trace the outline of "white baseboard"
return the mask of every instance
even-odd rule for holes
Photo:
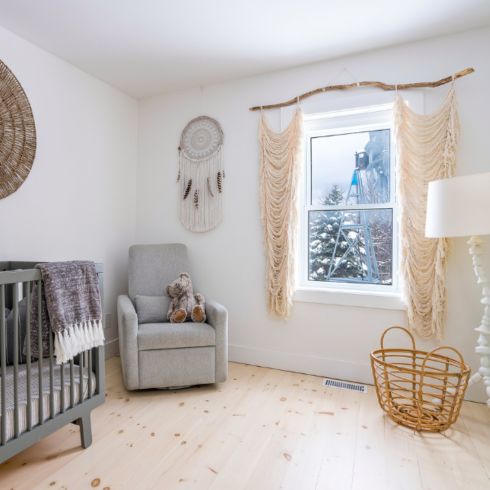
[[[229,345],[229,360],[235,362],[290,371],[303,373],[371,384],[373,383],[370,364],[360,364],[336,359],[332,359],[325,357],[296,354],[288,352],[237,345]]]
[[[229,360],[235,362],[273,368],[282,370],[333,378],[372,385],[373,381],[370,364],[360,364],[342,360],[316,356],[302,355],[288,352],[237,345],[229,344]],[[480,382],[477,386],[473,386],[468,389],[465,396],[465,400],[480,403],[484,403],[486,399]]]
[[[229,352],[229,361],[266,367],[288,371],[333,378],[373,385],[370,363],[363,364],[318,356],[304,355],[270,349],[264,349],[246,346],[229,344],[228,348]],[[465,400],[481,403],[487,401],[480,385],[470,387],[465,396]],[[105,359],[119,355],[118,337],[105,342]]]

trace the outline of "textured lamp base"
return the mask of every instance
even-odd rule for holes
[[[486,393],[488,397],[487,404],[490,408],[490,347],[489,343],[490,333],[490,313],[489,309],[490,303],[490,294],[489,281],[485,273],[483,266],[483,241],[480,237],[472,236],[468,242],[470,255],[471,255],[475,274],[477,279],[477,283],[482,287],[483,296],[481,302],[484,306],[484,313],[480,325],[475,330],[479,335],[475,352],[480,355],[480,368],[470,379],[469,384],[470,386],[482,380],[485,385]]]

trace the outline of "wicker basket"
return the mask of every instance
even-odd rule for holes
[[[381,338],[381,348],[371,352],[371,364],[378,400],[382,409],[397,423],[416,430],[438,432],[446,429],[457,420],[467,386],[470,370],[460,353],[452,347],[442,346],[427,353],[416,349],[414,337],[407,329],[399,326],[393,326],[385,330]],[[384,341],[386,334],[393,329],[402,330],[410,337],[412,348],[384,348]],[[449,357],[440,353],[442,351],[451,351],[453,356]]]

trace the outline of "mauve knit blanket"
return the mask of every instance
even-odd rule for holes
[[[72,261],[36,264],[36,268],[40,269],[43,282],[41,308],[42,355],[46,356],[49,348],[49,335],[54,334],[54,352],[57,364],[61,364],[70,360],[79,353],[91,348],[103,345],[104,339],[102,320],[101,300],[95,263],[87,261]],[[31,352],[34,357],[39,357],[38,294],[38,286],[34,285],[31,304]]]

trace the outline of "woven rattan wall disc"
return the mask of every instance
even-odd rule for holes
[[[10,69],[0,60],[0,199],[4,198],[16,191],[22,184],[29,174],[34,160],[36,149],[36,128],[30,104],[22,87]]]

